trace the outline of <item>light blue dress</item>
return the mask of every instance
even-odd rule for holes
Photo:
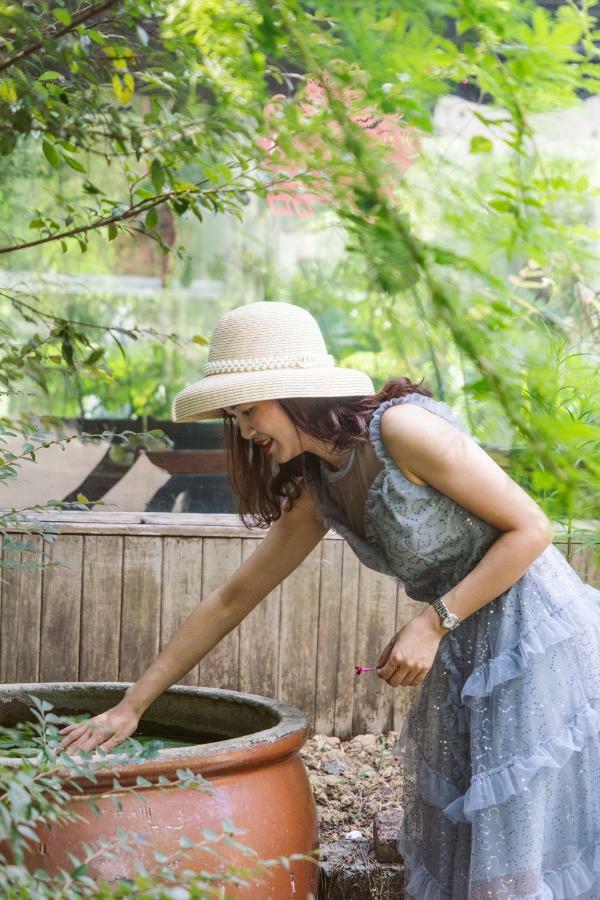
[[[415,690],[412,705],[403,723],[396,750],[405,767],[404,795],[398,798],[405,812],[397,843],[405,862],[406,897],[412,900],[506,900],[545,900],[569,898],[600,900],[600,591],[584,583],[555,546],[549,546],[513,586],[463,621],[457,629],[443,636],[431,671]],[[366,539],[351,530],[328,496],[324,478],[310,481],[327,524],[342,534],[365,565],[400,579],[410,597],[428,603],[454,586],[473,568],[501,533],[434,488],[408,481],[387,453],[380,434],[381,415],[392,403],[415,403],[467,431],[446,404],[415,393],[383,403],[371,418],[371,442],[383,466],[369,489],[365,510]]]

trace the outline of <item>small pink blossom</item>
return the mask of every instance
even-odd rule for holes
[[[376,671],[376,667],[372,667],[362,666],[359,665],[354,667],[357,675],[361,675],[363,672],[372,671]]]

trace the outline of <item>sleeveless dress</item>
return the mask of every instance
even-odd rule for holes
[[[582,581],[556,547],[549,545],[512,587],[462,621],[458,628],[443,636],[432,667],[415,691],[395,749],[405,768],[403,795],[399,800],[405,812],[396,843],[405,863],[406,900],[505,900],[547,900],[569,898],[600,900],[600,592]],[[365,565],[401,580],[409,597],[429,604],[463,579],[500,535],[500,531],[430,486],[413,484],[394,463],[381,440],[380,423],[384,410],[397,403],[414,403],[467,431],[445,403],[414,393],[382,403],[370,419],[370,443],[354,448],[341,472],[335,473],[321,460],[319,473],[306,476],[324,522],[342,535]],[[357,514],[357,497],[363,501],[363,519]],[[344,501],[343,482],[353,486]]]

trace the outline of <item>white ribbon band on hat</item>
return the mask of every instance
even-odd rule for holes
[[[307,353],[298,355],[254,357],[225,359],[210,361],[203,366],[203,376],[235,372],[295,368],[332,367],[336,364],[334,359],[329,353]]]

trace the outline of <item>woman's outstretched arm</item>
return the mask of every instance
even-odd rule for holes
[[[200,602],[189,615],[164,649],[134,685],[128,688],[120,704],[85,722],[68,726],[60,732],[64,737],[59,746],[60,750],[69,748],[69,752],[81,750],[89,751],[97,747],[109,752],[134,732],[145,709],[163,692],[189,671],[234,628],[301,563],[327,532],[327,528],[316,518],[314,501],[306,488],[290,510],[283,512],[279,520],[273,523],[255,551],[224,583]]]

